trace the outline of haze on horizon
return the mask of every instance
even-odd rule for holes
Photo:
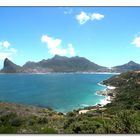
[[[15,62],[16,64],[21,65],[28,61],[39,61],[43,59],[47,59],[52,57],[57,54],[58,55],[70,57],[75,56],[85,57],[86,58],[93,62],[103,66],[110,67],[126,63],[131,60],[137,62],[135,63],[140,63],[140,28],[139,30],[140,20],[139,15],[140,11],[140,7],[0,7],[0,15],[1,19],[0,24],[0,67],[2,68],[4,59],[8,58]]]

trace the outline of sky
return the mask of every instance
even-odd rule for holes
[[[37,62],[43,59],[53,58],[52,57],[57,54],[63,56],[72,57],[77,56],[84,57],[95,63],[103,66],[110,67],[118,65],[121,65],[130,61],[135,61],[136,63],[140,63],[140,7],[0,7],[0,68],[2,68],[4,59],[8,58],[17,64],[22,66],[24,64],[28,61],[33,61]]]

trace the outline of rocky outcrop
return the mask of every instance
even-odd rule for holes
[[[23,71],[22,67],[15,64],[7,58],[4,60],[4,65],[2,70],[1,71],[1,72],[6,73],[18,73],[23,72]]]

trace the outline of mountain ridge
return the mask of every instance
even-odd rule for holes
[[[65,73],[74,72],[103,72],[120,73],[135,70],[140,70],[140,64],[136,63],[133,61],[129,61],[128,63],[110,68],[104,67],[106,66],[101,66],[83,57],[76,56],[74,57],[70,57],[55,55],[55,56],[49,59],[44,59],[38,62],[29,61],[27,62],[22,66],[17,65],[7,58],[4,61],[4,65],[2,71],[1,69],[1,73],[43,73],[67,72]]]
[[[129,61],[128,63],[121,65],[113,67],[112,66],[112,71],[113,71],[122,72],[120,73],[134,70],[139,70],[140,68],[140,64],[136,63],[133,61]]]

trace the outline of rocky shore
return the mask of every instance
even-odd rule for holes
[[[106,109],[103,107],[109,103],[111,103],[111,102],[115,97],[115,91],[116,87],[112,86],[106,86],[106,88],[105,89],[101,91],[97,91],[96,94],[100,96],[105,96],[105,99],[101,100],[102,101],[98,104],[94,106],[86,107],[78,112],[80,113],[78,114],[83,114],[89,112],[87,111],[98,110]]]
[[[115,98],[115,94],[114,90],[117,88],[112,86],[107,86],[105,90],[101,91],[97,91],[97,95],[103,96],[107,97],[105,99],[101,101],[100,105],[103,107],[105,105],[109,103]]]

